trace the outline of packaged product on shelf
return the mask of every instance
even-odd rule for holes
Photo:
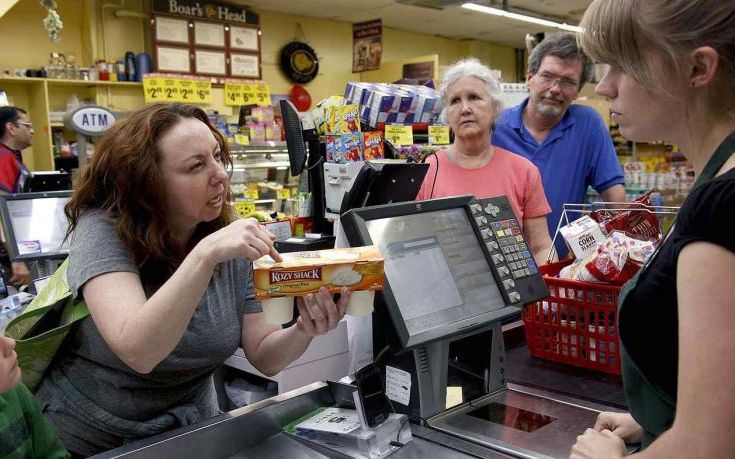
[[[338,106],[333,109],[331,121],[328,127],[328,132],[332,134],[352,134],[350,133],[360,132],[359,107],[357,104],[350,104],[348,105]]]
[[[252,113],[256,120],[261,123],[269,123],[274,121],[275,111],[274,107],[270,106],[259,106],[252,108]]]
[[[341,106],[344,102],[344,98],[341,96],[330,96],[330,97],[319,102],[311,112],[314,121],[316,132],[321,135],[327,133],[327,127],[333,111],[334,107]]]
[[[277,263],[269,256],[265,256],[253,262],[254,273],[253,278],[257,300],[261,301],[267,321],[274,323],[284,323],[291,320],[293,307],[292,297],[318,292],[321,287],[325,287],[331,292],[339,292],[342,287],[348,287],[353,293],[346,313],[357,315],[362,315],[372,312],[372,293],[358,294],[356,292],[372,292],[383,289],[384,275],[384,263],[383,258],[375,246],[359,247],[303,252],[282,253],[283,261]]]
[[[248,125],[250,133],[250,142],[255,143],[264,143],[266,140],[266,133],[265,126],[259,123],[255,124],[250,124]]]
[[[341,142],[341,140],[338,136],[326,134],[326,139],[325,145],[326,155],[326,162],[336,162],[335,157],[336,159],[337,142]]]
[[[359,161],[363,160],[362,153],[362,134],[359,132],[348,134],[343,134],[334,136],[340,140],[335,140],[335,145],[334,162],[343,163],[353,161]]]
[[[281,141],[281,130],[279,125],[276,122],[272,121],[263,123],[264,129],[264,137],[265,141]]]
[[[384,159],[384,149],[382,132],[378,131],[372,132],[362,132],[363,159],[367,161],[369,160]]]

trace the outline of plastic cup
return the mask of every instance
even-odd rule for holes
[[[293,297],[287,296],[283,296],[281,297],[272,298],[261,301],[262,308],[267,322],[274,324],[281,324],[289,322],[293,319]]]
[[[346,313],[353,316],[365,316],[373,312],[374,308],[373,307],[375,292],[373,291],[353,291],[347,306]]]

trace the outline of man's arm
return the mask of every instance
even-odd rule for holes
[[[622,184],[616,184],[604,190],[600,193],[603,201],[608,202],[626,202],[626,198],[625,189]]]

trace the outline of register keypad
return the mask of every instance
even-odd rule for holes
[[[521,228],[513,213],[509,203],[505,197],[500,197],[474,201],[470,206],[475,222],[491,257],[492,262],[500,276],[501,284],[509,303],[514,304],[545,297],[549,293],[545,285],[538,273],[538,269],[531,253],[524,239]]]

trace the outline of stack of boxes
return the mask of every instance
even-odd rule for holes
[[[255,143],[261,143],[269,141],[278,141],[282,140],[282,122],[275,119],[275,109],[271,106],[259,106],[252,108],[251,115],[246,117],[246,121],[243,127],[240,128],[241,133],[246,134],[250,136],[250,142]]]
[[[372,128],[376,128],[381,124],[407,124],[424,123],[428,124],[434,122],[441,110],[440,98],[438,92],[434,89],[423,86],[379,83],[351,82],[347,84],[344,97],[347,104],[357,104],[360,108],[360,116],[363,122]]]
[[[326,125],[326,156],[327,162],[343,163],[355,161],[382,159],[384,156],[383,137],[381,132],[361,132],[359,114],[359,107],[356,103],[334,107]]]

